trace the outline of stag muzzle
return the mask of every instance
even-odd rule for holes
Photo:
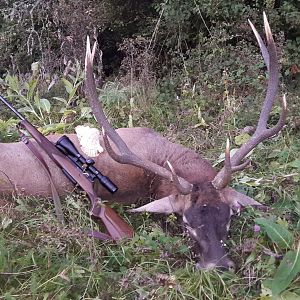
[[[198,260],[196,266],[197,269],[218,269],[226,271],[230,270],[231,271],[235,271],[235,265],[233,261],[229,258],[226,249],[226,245],[221,238],[225,239],[225,235],[219,235],[218,232],[213,224],[207,224],[207,226],[201,226],[196,229],[191,228],[190,226],[186,226],[192,239],[194,239],[195,243],[194,250],[197,254]],[[227,230],[223,232],[226,234]]]
[[[224,271],[235,271],[235,265],[233,261],[225,254],[226,255],[218,259],[208,260],[204,260],[206,261],[201,260],[196,263],[196,268],[199,269],[211,270],[212,269],[218,269]]]
[[[223,241],[216,241],[212,240],[206,247],[201,247],[202,249],[200,257],[199,255],[199,260],[196,265],[196,268],[201,269],[218,269],[226,271],[234,271],[235,269],[235,265],[233,261],[228,257],[228,255],[225,250]],[[203,245],[204,241],[199,241],[199,245]]]

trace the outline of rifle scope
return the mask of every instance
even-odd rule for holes
[[[95,163],[93,159],[87,159],[82,156],[76,148],[72,141],[65,135],[63,135],[56,143],[57,148],[66,155],[69,156],[73,157],[75,159],[70,158],[74,163],[74,159],[79,162],[81,165],[85,165],[85,171],[92,173],[99,181],[103,187],[104,187],[111,193],[115,193],[118,189],[118,187],[106,176],[105,176],[96,168],[92,165]]]

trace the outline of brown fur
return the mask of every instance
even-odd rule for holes
[[[214,178],[215,172],[210,163],[203,159],[195,152],[178,144],[172,143],[152,130],[147,128],[122,128],[117,130],[130,149],[140,157],[154,162],[163,166],[168,159],[170,161],[178,175],[186,179],[192,183],[209,181]],[[15,188],[19,194],[30,195],[49,197],[51,196],[49,181],[41,165],[22,142],[14,143],[0,144],[0,193],[11,194]],[[106,199],[124,203],[134,203],[138,198],[151,196],[156,199],[169,195],[176,190],[170,183],[139,168],[128,165],[122,165],[112,160],[105,151],[95,159],[95,166],[105,175],[109,177],[119,188],[118,192],[113,195],[110,194],[97,184],[96,189],[99,195]],[[58,189],[60,195],[65,195],[73,190],[73,186],[52,161],[40,150],[50,168],[55,183]],[[80,147],[76,135],[72,134],[69,137],[80,151]],[[60,135],[52,135],[47,137],[54,142],[59,139]]]

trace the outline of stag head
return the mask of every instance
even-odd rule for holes
[[[130,164],[148,171],[152,172],[175,187],[176,192],[138,208],[130,210],[134,212],[140,212],[144,211],[156,213],[177,213],[182,215],[183,222],[190,235],[196,242],[200,251],[200,260],[197,265],[202,268],[220,267],[227,269],[234,266],[233,262],[228,258],[224,246],[224,242],[227,238],[232,209],[236,209],[241,206],[252,205],[259,206],[260,204],[253,199],[228,187],[233,172],[243,170],[250,161],[243,161],[247,154],[257,146],[262,141],[278,133],[284,125],[286,116],[286,102],[284,96],[281,102],[282,109],[278,123],[273,127],[267,128],[268,118],[276,98],[279,82],[278,64],[275,45],[269,25],[264,13],[264,26],[267,44],[266,46],[252,23],[248,21],[256,37],[269,73],[269,79],[266,95],[255,132],[249,140],[230,158],[229,142],[227,142],[224,167],[220,170],[212,181],[190,182],[184,178],[177,176],[178,171],[167,161],[167,169],[150,161],[142,160],[130,150],[110,124],[105,116],[97,94],[93,72],[93,60],[96,48],[95,43],[91,52],[89,38],[87,42],[86,63],[86,92],[96,120],[103,129],[103,136],[106,150],[114,160],[122,164]],[[116,147],[117,153],[111,145],[112,141]]]

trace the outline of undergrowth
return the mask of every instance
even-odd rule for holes
[[[237,265],[237,272],[205,271],[196,269],[189,239],[183,232],[176,216],[166,217],[165,231],[159,226],[156,218],[146,214],[133,216],[127,212],[127,207],[113,206],[135,228],[136,236],[131,240],[121,242],[117,244],[90,239],[85,232],[95,226],[89,217],[87,200],[80,194],[72,193],[63,201],[63,208],[68,224],[64,229],[57,224],[52,202],[44,199],[18,197],[0,200],[0,299],[200,299],[299,299],[300,295],[300,243],[300,195],[299,182],[300,162],[299,157],[300,147],[298,117],[300,109],[298,91],[290,90],[288,96],[289,115],[285,128],[275,137],[258,146],[251,157],[253,162],[249,168],[234,176],[231,185],[238,190],[248,194],[268,207],[265,211],[248,208],[233,216],[229,238],[227,242],[229,253]],[[186,86],[179,91],[162,82],[156,86],[155,97],[147,105],[138,101],[138,93],[117,81],[106,83],[101,89],[106,113],[115,127],[140,126],[152,127],[173,141],[179,142],[195,150],[219,167],[226,139],[229,135],[233,147],[239,147],[245,137],[243,126],[254,125],[258,114],[257,107],[262,103],[263,95],[260,88],[251,101],[254,105],[247,106],[247,101],[228,88],[224,78],[222,99],[210,98],[212,94],[200,93],[191,86]],[[37,79],[32,78],[22,81],[9,75],[1,82],[9,98],[36,125],[45,133],[71,131],[78,123],[95,123],[80,90],[82,79],[80,72],[73,76],[55,83],[59,85],[52,94],[38,85]],[[16,140],[14,127],[17,121],[6,112],[1,114],[0,131],[1,143]],[[276,106],[272,114],[271,123],[277,121],[279,110]]]

